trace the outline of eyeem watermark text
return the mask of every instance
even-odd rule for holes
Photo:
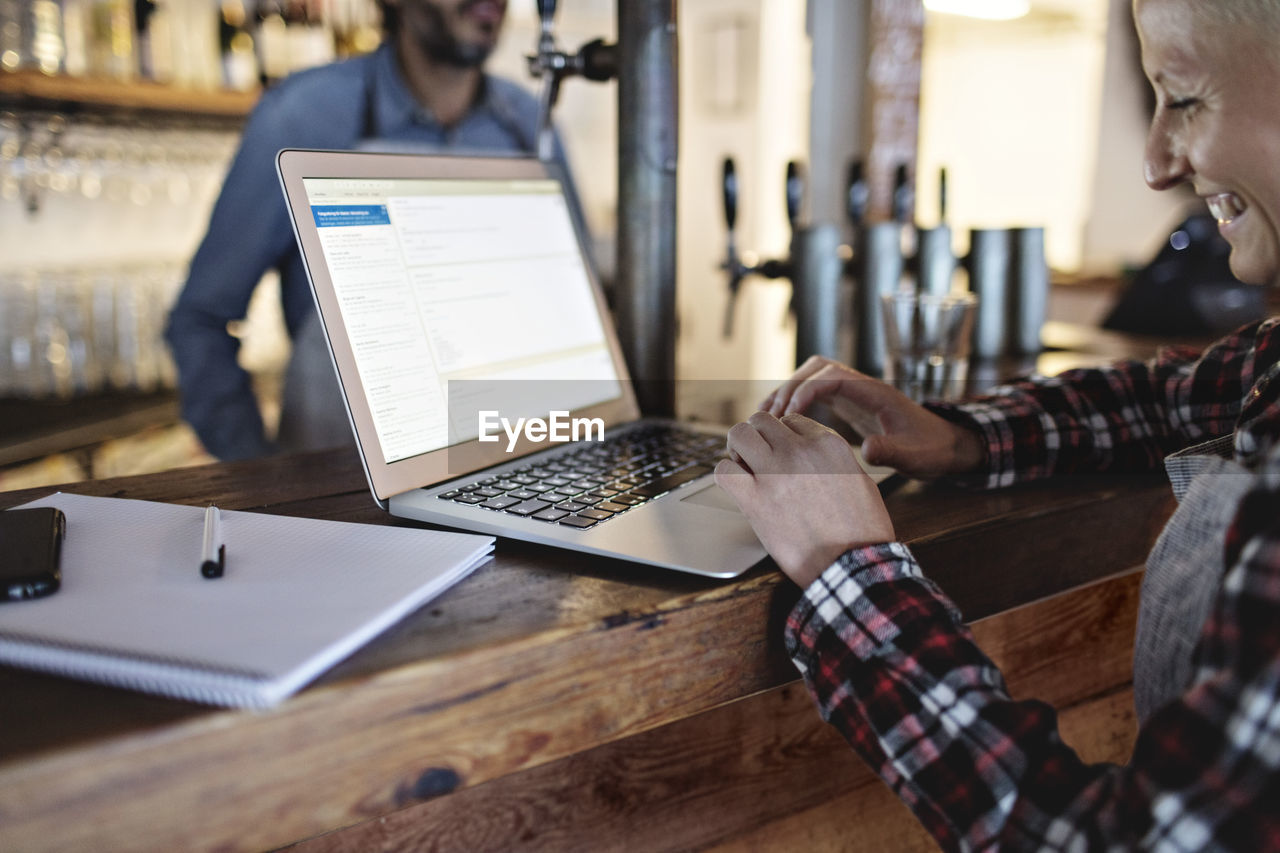
[[[548,419],[538,418],[517,418],[514,423],[493,410],[480,410],[478,414],[479,442],[498,442],[499,438],[497,431],[499,426],[508,439],[506,452],[512,452],[521,434],[530,442],[602,441],[604,436],[604,421],[599,418],[569,418],[569,411],[551,411]]]

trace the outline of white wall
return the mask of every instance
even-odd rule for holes
[[[613,236],[616,226],[617,168],[617,87],[615,82],[599,83],[571,77],[562,83],[553,116],[566,148],[590,229],[597,244],[596,253],[608,274],[612,268]],[[535,94],[541,83],[529,75],[526,57],[535,51],[540,27],[534,0],[512,0],[502,38],[488,65],[489,70],[515,81]],[[616,42],[616,3],[612,0],[559,0],[555,31],[561,51],[576,52],[584,43],[598,38]]]
[[[918,218],[924,225],[938,221],[938,172],[942,166],[948,169],[949,218],[963,244],[971,227],[1045,226],[1048,258],[1055,269],[1072,270],[1080,267],[1083,225],[1088,217],[1099,109],[1104,29],[1093,3],[1082,3],[1074,15],[1033,16],[1008,22],[992,22],[931,13],[927,16],[921,102],[920,153],[917,187]]]
[[[987,22],[935,14],[927,16],[917,199],[920,218],[926,225],[937,219],[937,169],[948,167],[950,216],[962,250],[967,228],[1045,225],[1049,263],[1056,270],[1087,275],[1117,275],[1125,265],[1145,263],[1178,219],[1184,199],[1149,191],[1141,176],[1141,155],[1148,117],[1141,90],[1146,86],[1129,37],[1130,0],[1036,0],[1031,16],[1011,22]]]
[[[770,0],[689,0],[680,6],[680,134],[678,304],[680,322],[677,364],[679,378],[690,380],[776,378],[788,376],[794,364],[794,327],[787,319],[790,282],[750,278],[743,283],[735,313],[734,335],[726,340],[722,333],[728,298],[726,274],[718,268],[725,256],[727,234],[721,192],[722,159],[735,158],[740,190],[737,224],[738,248],[766,258],[786,257],[790,235],[784,204],[784,187],[787,161],[807,159],[810,67],[804,3]]]
[[[1158,250],[1176,224],[1186,215],[1187,196],[1181,193],[1159,193],[1147,187],[1142,175],[1142,156],[1149,117],[1146,93],[1150,88],[1142,72],[1132,31],[1130,0],[1111,0],[1099,133],[1096,145],[1097,165],[1093,182],[1089,217],[1083,233],[1081,272],[1088,274],[1112,275],[1124,267],[1145,264]]]

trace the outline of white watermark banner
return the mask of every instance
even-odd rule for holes
[[[495,410],[481,410],[478,414],[478,441],[483,442],[499,442],[503,436],[507,439],[506,452],[513,452],[521,436],[533,443],[560,443],[586,441],[603,441],[605,425],[602,418],[571,417],[569,411],[551,411],[548,418],[534,417],[518,417],[513,420],[505,417]]]

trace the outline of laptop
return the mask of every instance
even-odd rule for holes
[[[717,578],[735,578],[767,555],[730,497],[715,485],[711,472],[724,444],[724,429],[641,418],[612,320],[572,219],[563,185],[544,163],[522,158],[284,150],[277,156],[278,171],[369,486],[377,503],[397,517],[518,539]]]

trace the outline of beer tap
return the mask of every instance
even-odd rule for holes
[[[747,273],[747,268],[742,262],[736,249],[736,223],[738,192],[739,191],[735,165],[732,158],[725,158],[722,169],[722,184],[723,206],[727,229],[726,257],[720,268],[728,273],[728,289],[729,293],[723,329],[723,338],[732,338],[734,313],[741,284]]]
[[[564,53],[558,46],[554,33],[554,21],[558,0],[536,0],[541,25],[535,54],[527,56],[529,72],[533,77],[542,81],[539,103],[539,114],[537,134],[537,157],[544,162],[550,162],[554,155],[554,137],[551,115],[557,101],[561,81],[566,77],[579,76],[598,82],[610,80],[617,76],[617,46],[598,38],[586,43],[574,54]]]
[[[948,212],[948,174],[945,166],[940,168],[939,173],[939,221],[943,223],[947,222]]]
[[[854,239],[856,245],[857,236],[864,226],[870,200],[870,189],[864,173],[864,166],[862,160],[855,160],[849,166],[845,197],[846,207],[846,213],[854,233]]]
[[[789,161],[787,167],[784,187],[785,195],[785,201],[788,223],[793,230],[796,228],[804,195],[805,183],[801,167],[797,161]]]
[[[726,339],[732,337],[736,304],[742,282],[747,276],[756,275],[770,279],[785,278],[791,276],[791,258],[758,261],[752,256],[745,259],[737,252],[736,223],[739,194],[739,184],[733,159],[726,157],[723,163],[722,178],[723,210],[728,231],[726,259],[719,267],[728,273],[729,298],[724,319],[723,335]],[[803,180],[799,164],[792,160],[787,167],[785,190],[785,198],[788,221],[794,231],[803,197]]]
[[[893,219],[904,227],[910,225],[913,219],[914,203],[914,192],[909,177],[908,165],[904,163],[898,165],[895,171],[895,175],[891,206]]]
[[[935,228],[921,229],[914,224],[915,198],[908,165],[895,168],[889,219],[869,223],[870,187],[862,160],[850,163],[844,201],[852,240],[843,245],[840,227],[833,223],[800,223],[805,186],[800,164],[788,163],[785,189],[786,209],[791,232],[788,258],[762,261],[739,257],[735,229],[739,187],[732,159],[725,159],[723,176],[724,208],[729,232],[727,255],[722,267],[729,275],[729,299],[724,328],[725,338],[732,335],[735,301],[743,280],[749,275],[790,279],[792,286],[789,314],[795,318],[797,364],[812,354],[848,359],[842,328],[843,306],[850,297],[845,283],[852,284],[853,361],[860,371],[879,376],[883,370],[883,339],[882,298],[904,284],[904,274],[917,279],[920,291],[946,294],[957,265],[950,246],[950,228],[944,223]],[[940,200],[945,220],[946,172],[940,176]]]
[[[951,291],[953,278],[957,269],[961,267],[961,260],[956,258],[952,246],[952,230],[948,222],[948,198],[947,171],[945,167],[939,169],[938,186],[938,222],[933,227],[916,229],[916,248],[914,256],[909,259],[918,292],[935,296],[945,296]]]
[[[861,161],[856,161],[850,166],[846,200],[846,214],[853,231],[853,241],[844,273],[853,284],[854,367],[874,377],[883,373],[883,325],[881,298],[899,287],[910,252],[904,244],[913,215],[914,200],[906,164],[897,166],[891,198],[890,220],[868,223],[869,187]]]
[[[787,219],[791,234],[789,257],[782,262],[785,267],[785,275],[792,279],[792,296],[788,309],[790,313],[795,314],[797,302],[797,291],[795,277],[797,271],[796,240],[797,234],[800,229],[799,222],[801,209],[804,199],[805,181],[801,166],[797,161],[788,161],[784,186],[784,197]]]

